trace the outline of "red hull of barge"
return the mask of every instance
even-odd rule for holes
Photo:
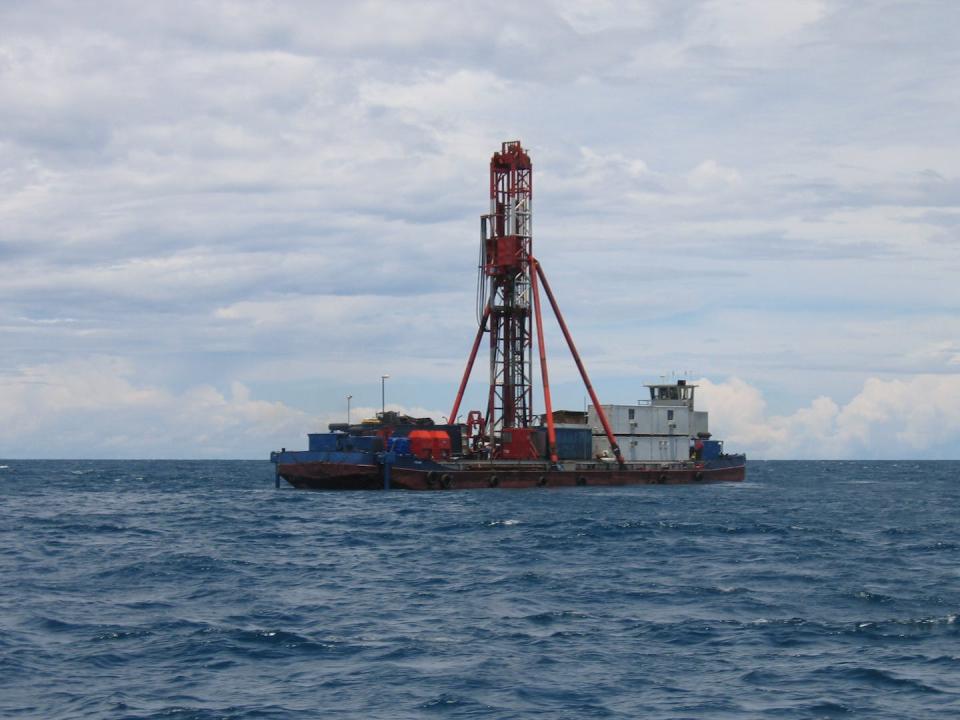
[[[391,489],[426,490],[488,489],[492,488],[517,489],[549,487],[604,486],[618,486],[652,484],[702,484],[714,482],[739,482],[745,479],[745,466],[715,468],[684,468],[604,469],[545,471],[541,469],[511,468],[455,469],[445,471],[393,467],[389,484]],[[293,465],[280,465],[277,473],[296,488],[319,490],[384,490],[384,482],[381,470],[378,466],[322,463],[300,463]]]

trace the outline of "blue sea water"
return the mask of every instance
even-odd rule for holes
[[[259,461],[38,461],[0,460],[0,717],[21,718],[960,718],[960,532],[960,462],[751,462],[745,484],[429,493],[318,493],[273,487],[272,465]]]

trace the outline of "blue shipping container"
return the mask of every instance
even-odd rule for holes
[[[309,450],[313,452],[333,452],[338,450],[338,438],[343,436],[332,433],[313,433],[308,435]]]
[[[560,427],[556,428],[557,452],[559,459],[578,460],[589,460],[592,455],[592,432],[590,427],[586,426],[580,428]]]

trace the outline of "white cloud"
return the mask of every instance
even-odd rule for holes
[[[724,167],[711,158],[701,163],[687,174],[687,178],[691,186],[696,190],[701,190],[726,187],[731,185],[735,185],[741,182],[741,176],[734,168]]]
[[[13,457],[240,457],[265,456],[273,444],[294,440],[308,430],[316,427],[316,421],[304,412],[280,403],[253,399],[245,385],[233,381],[229,395],[209,385],[196,386],[179,393],[139,383],[133,363],[117,357],[93,357],[87,359],[26,367],[0,377],[0,456]]]
[[[729,451],[742,451],[764,459],[840,459],[855,458],[910,459],[924,457],[953,457],[957,454],[960,431],[960,374],[946,375],[923,375],[891,380],[869,377],[855,396],[842,405],[827,396],[818,397],[807,406],[787,415],[770,415],[760,390],[735,377],[718,383],[705,379],[698,380],[700,407],[711,412],[711,429],[718,438],[726,440]]]
[[[826,13],[826,3],[821,0],[709,0],[700,5],[689,30],[688,39],[694,43],[712,44],[735,48],[761,46],[779,43],[821,19]]]
[[[658,15],[658,10],[653,2],[646,0],[593,0],[589,3],[582,0],[553,0],[551,4],[557,8],[558,14],[578,32],[589,33],[628,28],[646,28],[654,24]]]
[[[126,389],[186,398],[186,388],[212,388],[236,418],[243,404],[228,388],[234,378],[260,398],[280,397],[319,417],[328,412],[316,386],[341,395],[389,365],[405,403],[444,407],[470,340],[479,215],[487,209],[487,161],[502,140],[520,138],[531,151],[535,168],[535,244],[583,352],[612,387],[628,388],[638,367],[734,374],[764,388],[777,413],[811,396],[874,377],[956,371],[957,351],[959,177],[955,122],[960,104],[952,29],[957,10],[945,4],[836,3],[795,0],[584,2],[545,0],[506,4],[485,0],[451,9],[446,2],[268,3],[170,2],[132,12],[109,0],[81,9],[40,1],[0,5],[0,368],[52,366],[94,356],[121,357],[137,369]],[[807,415],[815,425],[830,408],[820,404]],[[114,427],[105,411],[95,421]]]
[[[178,392],[145,383],[140,370],[129,360],[101,355],[78,360],[24,367],[0,377],[0,457],[139,458],[228,458],[267,459],[269,452],[283,447],[305,448],[307,432],[325,431],[329,422],[344,422],[345,408],[339,408],[340,398],[317,416],[281,402],[257,399],[243,382],[231,381],[227,391],[208,385],[195,385]],[[443,410],[388,402],[386,408],[418,417],[442,418]],[[352,409],[353,421],[375,415],[381,408],[356,403]]]

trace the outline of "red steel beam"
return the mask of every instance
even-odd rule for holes
[[[548,375],[545,340],[543,329],[539,291],[536,272],[531,272],[530,274],[535,313],[536,331],[540,358],[541,374],[543,387],[548,436],[548,449],[551,463],[557,464],[558,460],[556,441],[556,437]],[[530,258],[530,263],[536,265],[536,259]]]
[[[448,423],[452,425],[456,425],[457,412],[458,412],[462,399],[474,363],[490,312],[490,305],[488,304],[485,308],[467,363],[451,413],[448,417]]]
[[[550,302],[555,315],[580,373],[585,386],[596,409],[613,452],[619,464],[623,467],[624,463],[620,449],[616,441],[603,408],[600,404],[578,352],[544,272],[539,262],[531,259]]]

